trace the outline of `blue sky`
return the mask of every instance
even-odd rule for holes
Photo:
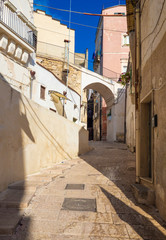
[[[87,47],[89,50],[89,69],[93,70],[92,56],[95,49],[95,36],[96,30],[95,28],[83,27],[79,25],[71,24],[71,28],[76,30],[75,31],[75,52],[84,53]],[[125,4],[125,0],[72,0],[72,5],[71,7],[72,11],[84,12],[97,13],[101,13],[102,8],[106,8],[111,6],[118,5],[120,1],[121,4]],[[86,25],[90,25],[92,26],[97,27],[99,19],[99,17],[93,16],[89,16],[72,13],[71,18],[71,22],[73,22]],[[34,4],[38,4],[56,8],[65,9],[69,9],[70,7],[70,0],[34,0]],[[34,9],[40,9],[46,11],[46,13],[61,21],[61,23],[68,25],[68,24],[69,23],[64,21],[69,21],[69,13],[41,7],[34,5]]]

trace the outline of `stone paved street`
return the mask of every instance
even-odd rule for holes
[[[165,224],[160,218],[157,210],[153,207],[148,207],[144,205],[137,204],[131,192],[131,184],[135,182],[135,155],[128,151],[126,145],[116,143],[112,144],[105,142],[92,143],[94,150],[78,158],[58,164],[54,168],[43,170],[39,176],[33,176],[29,179],[34,182],[37,178],[46,178],[56,173],[60,173],[56,177],[37,189],[32,199],[30,204],[25,211],[23,218],[12,237],[0,237],[1,240],[92,240],[124,240],[135,239],[139,240],[143,239],[148,240],[162,240],[166,239],[166,233]],[[80,185],[70,185],[66,190],[66,184],[84,184],[84,186]],[[93,201],[86,203],[86,199],[93,199]],[[67,201],[64,205],[64,199]]]

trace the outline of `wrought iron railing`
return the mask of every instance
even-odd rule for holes
[[[0,0],[0,22],[1,22],[9,28],[18,35],[25,41],[35,48],[36,48],[36,42],[37,40],[36,31],[32,30],[28,25],[28,24],[23,21],[18,17],[16,12],[14,12],[11,10],[5,5],[3,0]]]

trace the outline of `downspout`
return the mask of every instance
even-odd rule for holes
[[[127,109],[126,110],[127,106],[127,88],[128,84],[126,82],[125,95],[125,111],[124,116],[125,114],[124,119],[124,143],[126,143],[126,131],[127,133],[126,129],[127,129],[126,125],[126,121],[127,113],[126,115]]]
[[[30,73],[30,99],[32,99],[33,95],[33,80],[34,82],[36,72],[31,70]]]
[[[102,98],[100,94],[100,142],[102,139]]]
[[[136,182],[139,183],[140,181],[140,64],[141,66],[140,59],[140,5],[139,2],[136,6],[136,24],[135,47],[135,115],[136,133]]]

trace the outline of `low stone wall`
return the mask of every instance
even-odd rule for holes
[[[65,159],[69,159],[89,151],[88,140],[88,131],[53,112],[46,109],[31,101],[9,86],[9,84],[4,79],[0,81],[0,155],[0,191],[4,190],[11,183],[19,180],[23,180],[27,175],[40,171],[42,168],[51,167],[52,165]]]

